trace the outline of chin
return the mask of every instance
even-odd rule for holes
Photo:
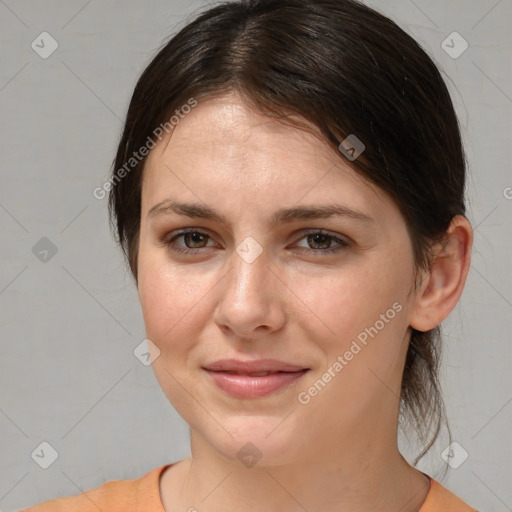
[[[267,466],[275,466],[288,464],[299,458],[303,441],[298,431],[294,432],[294,419],[288,418],[283,421],[283,417],[267,416],[237,416],[222,424],[231,435],[224,430],[219,428],[213,435],[203,435],[214,449],[227,460],[247,468]]]

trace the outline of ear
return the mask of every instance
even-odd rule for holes
[[[473,232],[469,221],[463,215],[457,215],[452,220],[442,243],[436,244],[433,248],[433,257],[430,269],[423,274],[423,278],[418,288],[410,312],[410,326],[419,331],[427,331],[436,327],[446,318],[456,305],[462,293],[470,266],[471,252],[473,240]]]

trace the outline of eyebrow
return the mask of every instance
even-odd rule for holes
[[[288,223],[298,220],[309,219],[322,219],[332,217],[347,217],[369,223],[375,222],[373,218],[362,212],[342,205],[332,204],[326,205],[318,205],[298,206],[280,209],[274,213],[271,219],[271,224]],[[147,214],[147,218],[152,218],[159,214],[168,213],[172,213],[193,218],[198,218],[215,221],[227,225],[229,224],[226,218],[214,209],[203,204],[197,203],[187,203],[175,201],[171,199],[167,199],[153,206]]]

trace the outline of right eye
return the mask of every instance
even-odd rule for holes
[[[209,235],[196,229],[188,229],[177,233],[165,242],[165,245],[171,250],[180,253],[197,253],[199,248],[200,249],[211,247],[207,245],[211,238]],[[175,242],[181,238],[184,243],[184,245]]]

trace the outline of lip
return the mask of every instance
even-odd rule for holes
[[[229,359],[231,360],[220,360],[210,364],[203,368],[218,387],[232,396],[238,398],[255,398],[265,396],[278,390],[291,385],[303,376],[310,369],[275,360],[268,359],[255,361],[240,361]],[[247,375],[249,373],[257,373],[259,372],[274,372],[264,376]],[[236,374],[231,372],[242,372],[247,374]]]
[[[204,369],[214,371],[230,371],[248,373],[254,373],[267,371],[274,372],[297,372],[306,369],[310,369],[303,366],[294,365],[273,359],[263,359],[251,361],[242,361],[234,359],[223,359],[208,364],[203,367]]]

